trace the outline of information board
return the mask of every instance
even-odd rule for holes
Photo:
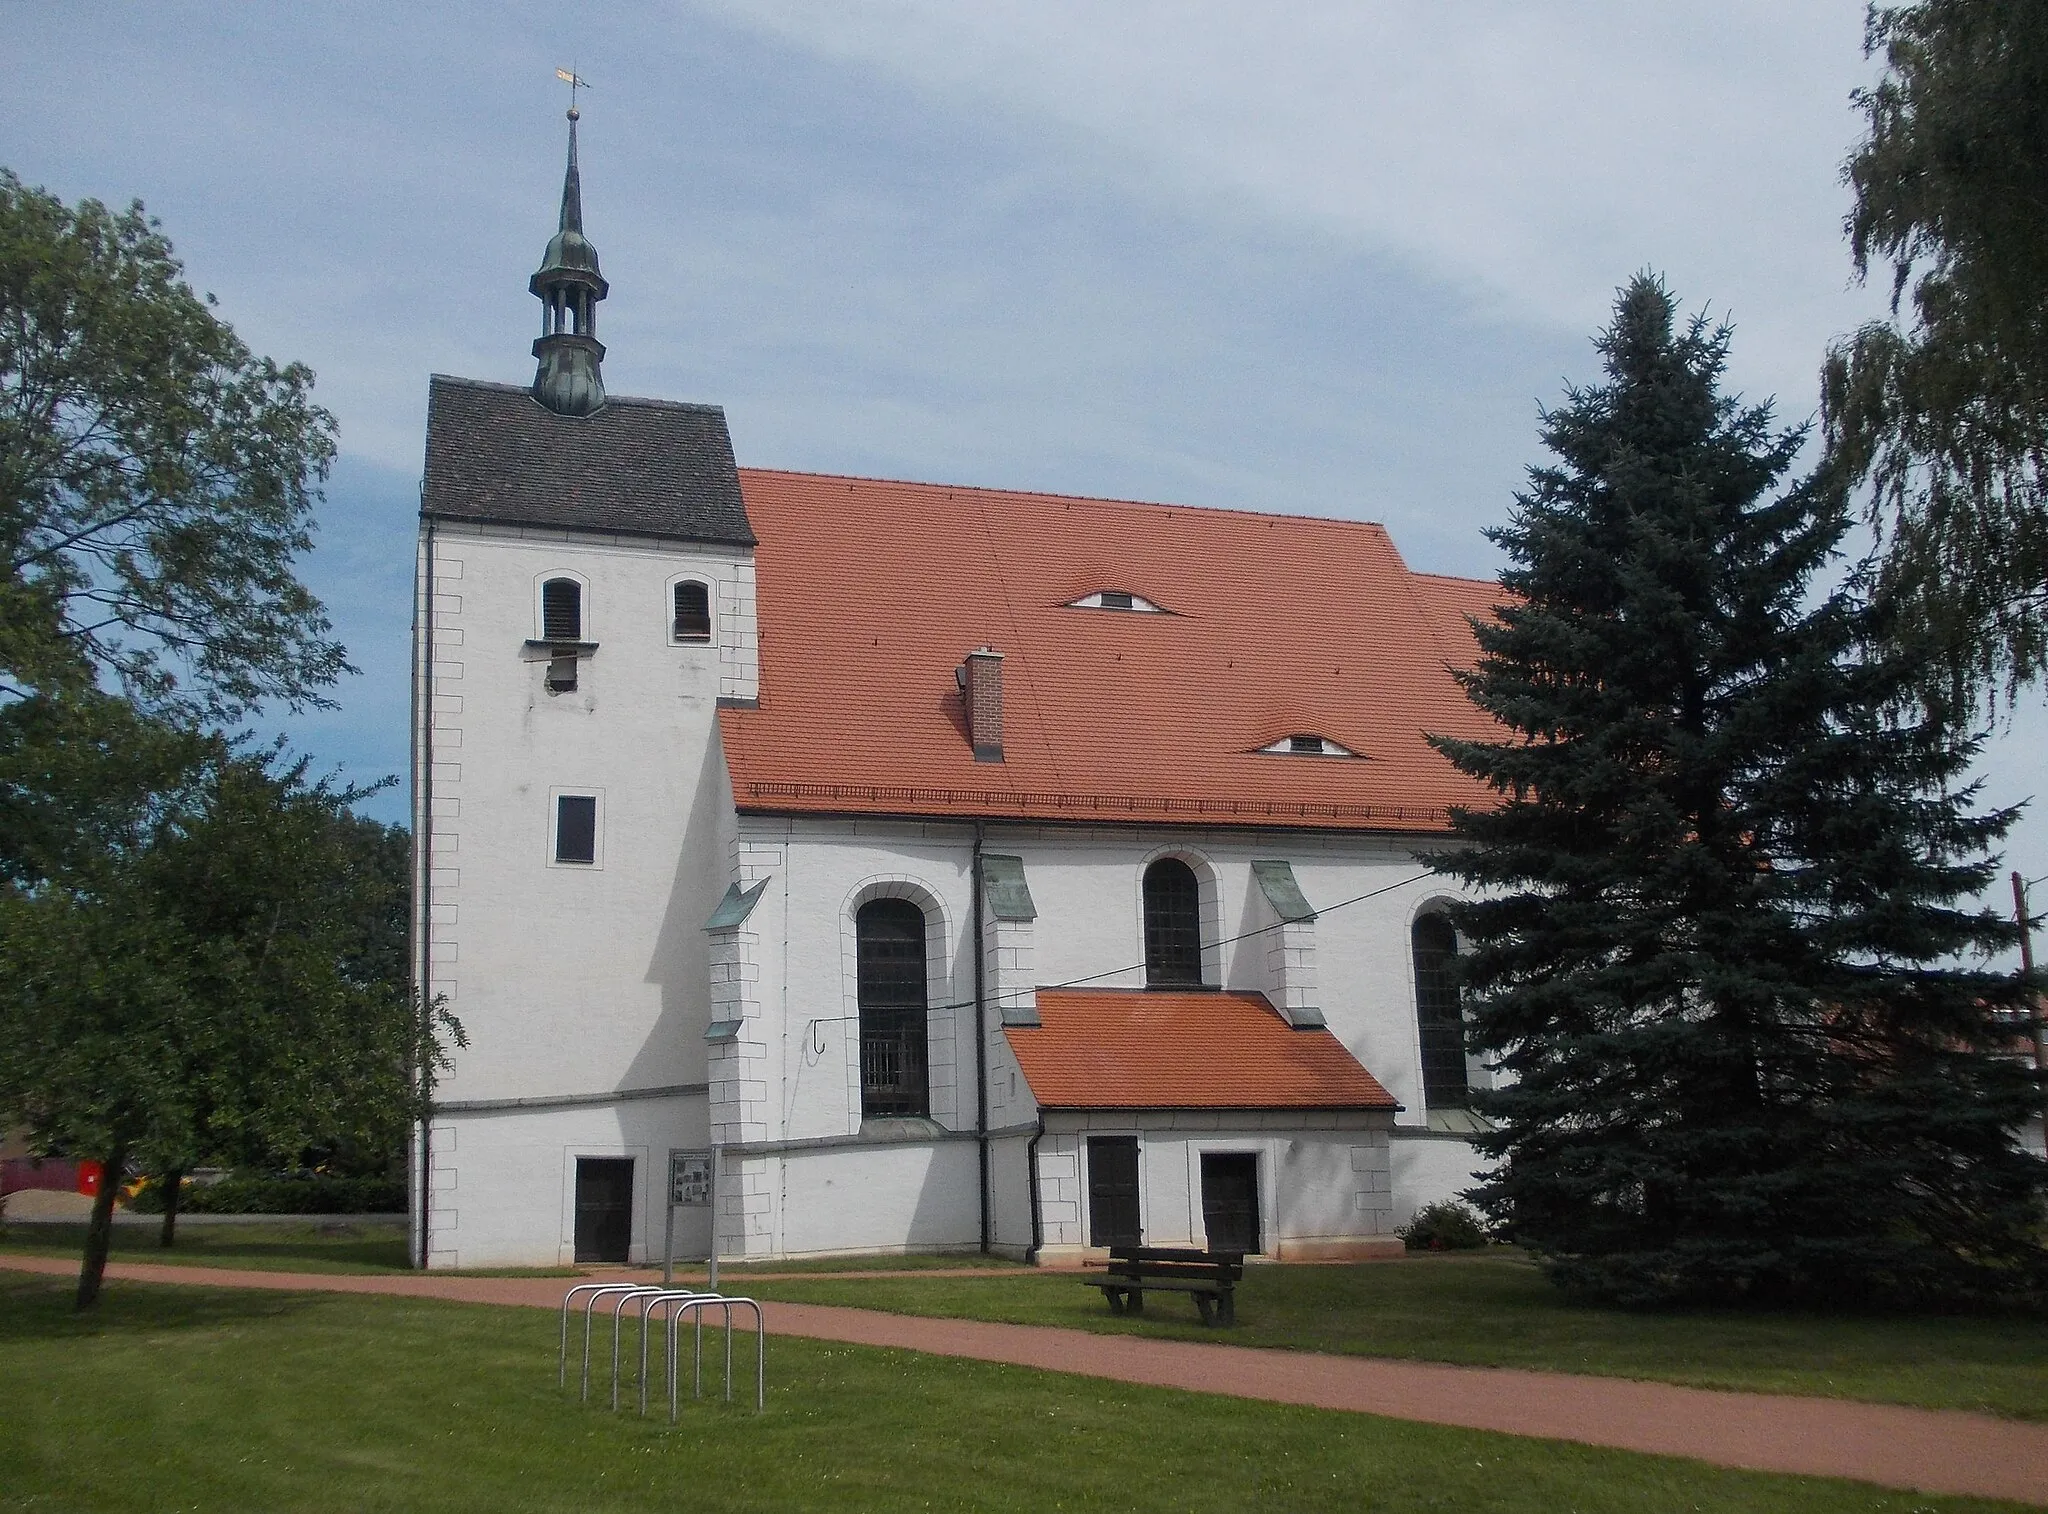
[[[671,1150],[670,1155],[670,1182],[671,1204],[678,1206],[705,1206],[711,1202],[711,1156],[710,1152]]]

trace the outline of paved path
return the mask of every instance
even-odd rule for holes
[[[1314,1354],[771,1302],[765,1316],[772,1333],[964,1357],[1141,1384],[1306,1405],[1680,1457],[1758,1471],[1838,1477],[1934,1493],[1985,1496],[2048,1505],[2048,1426],[1973,1414],[1809,1398],[1705,1390],[1609,1378]],[[557,1308],[570,1279],[283,1273],[116,1262],[107,1268],[111,1279],[315,1292],[356,1293]],[[66,1259],[0,1255],[0,1268],[75,1277],[77,1263]]]

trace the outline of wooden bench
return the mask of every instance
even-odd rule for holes
[[[1191,1294],[1204,1325],[1234,1325],[1234,1288],[1243,1275],[1243,1253],[1210,1252],[1192,1249],[1112,1246],[1105,1276],[1085,1280],[1088,1285],[1102,1290],[1114,1314],[1142,1314],[1144,1294],[1148,1291],[1168,1291]]]

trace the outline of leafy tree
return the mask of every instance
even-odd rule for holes
[[[1910,296],[1909,322],[1868,324],[1832,349],[1822,376],[1828,449],[1848,476],[1870,481],[1872,516],[1890,528],[1881,590],[1899,599],[1899,631],[1931,647],[1935,681],[1948,692],[2014,690],[2048,670],[2048,199],[2048,4],[2041,0],[1922,0],[1869,11],[1866,50],[1886,58],[1882,82],[1858,96],[1870,132],[1844,170],[1857,199],[1847,226],[1859,278],[1875,263],[1890,263],[1894,320]]]
[[[1440,751],[1500,794],[1499,805],[1456,817],[1467,848],[1434,859],[1480,892],[1453,917],[1470,942],[1471,1042],[1512,1077],[1476,1101],[1497,1126],[1477,1144],[1500,1163],[1476,1196],[1571,1289],[1616,1300],[1883,1303],[2000,1295],[2039,1277],[2042,1165],[2013,1142],[2035,1099],[2035,1075],[2012,1051],[2019,985],[1958,961],[2009,944],[2014,928],[1967,903],[1991,878],[1986,853],[2016,818],[2012,810],[1977,813],[1964,774],[1976,746],[1909,697],[1915,665],[1891,650],[1856,578],[1830,592],[1816,582],[1849,527],[1849,504],[1825,476],[1785,482],[1804,437],[1718,393],[1730,333],[1696,318],[1682,324],[1662,283],[1643,275],[1621,291],[1613,324],[1598,340],[1607,378],[1544,416],[1543,439],[1557,461],[1536,469],[1498,541],[1511,557],[1500,621],[1477,625],[1481,661],[1463,680],[1470,697],[1506,728],[1500,741],[1435,740]]]
[[[334,454],[333,417],[310,402],[311,370],[256,358],[188,285],[167,241],[137,203],[118,215],[89,198],[73,209],[0,169],[0,560],[0,695],[77,689],[114,681],[142,700],[228,718],[267,697],[312,704],[347,666],[319,602],[293,577],[293,560],[310,546],[311,509]]]
[[[27,834],[51,839],[15,851],[0,902],[0,1122],[24,1124],[38,1142],[101,1157],[110,1176],[90,1228],[78,1299],[84,1308],[96,1297],[110,1239],[113,1176],[138,1157],[161,1169],[217,1152],[296,1152],[316,1143],[382,1138],[415,1114],[439,1059],[439,1037],[461,1035],[447,1015],[420,1012],[392,967],[383,933],[405,883],[386,863],[389,834],[369,831],[346,807],[359,794],[305,781],[305,768],[139,717],[121,701],[100,697],[85,704],[30,699],[0,713],[0,779],[28,770],[30,780],[0,791],[33,820]],[[98,818],[89,831],[66,825],[67,809],[90,795]]]

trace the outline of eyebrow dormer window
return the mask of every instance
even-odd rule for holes
[[[678,643],[707,643],[711,637],[711,615],[709,586],[701,581],[685,580],[675,584],[673,591],[673,622],[672,639]]]
[[[1292,733],[1259,749],[1262,754],[1337,757],[1358,757],[1357,752],[1327,737],[1314,733]]]
[[[582,618],[581,585],[573,579],[555,577],[542,584],[542,639],[551,642],[573,642],[582,640]]]
[[[1132,591],[1104,589],[1066,603],[1066,608],[1076,608],[1148,613],[1169,613],[1160,605]]]

